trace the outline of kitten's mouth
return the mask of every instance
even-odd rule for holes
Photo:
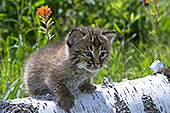
[[[96,64],[92,65],[90,69],[93,70],[97,70],[101,68],[102,68],[102,64]]]
[[[94,67],[95,66],[91,67],[92,66],[88,67],[84,66],[81,62],[79,65],[78,63],[78,68],[82,69],[82,68],[92,73],[94,73],[98,71],[102,66]]]
[[[89,70],[97,72],[98,70],[102,68],[102,65],[100,65],[97,67],[93,66],[89,68]]]
[[[90,70],[98,70],[102,67],[96,67],[98,68],[94,67],[91,67]]]
[[[95,73],[99,70],[99,68],[95,68],[93,67],[89,69],[87,68],[84,69],[88,71],[90,72]]]
[[[89,70],[98,70],[98,68],[93,67]]]

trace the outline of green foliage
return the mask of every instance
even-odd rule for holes
[[[145,76],[153,72],[148,68],[152,62],[157,59],[161,60],[166,64],[170,64],[168,59],[170,59],[169,55],[170,53],[169,47],[170,45],[170,22],[169,24],[170,15],[168,15],[170,3],[168,0],[156,2],[158,0],[151,0],[148,7],[143,7],[143,1],[129,0],[83,0],[85,1],[77,0],[61,0],[49,1],[41,0],[37,1],[11,0],[1,0],[0,4],[0,85],[0,99],[12,99],[26,96],[26,92],[24,90],[22,82],[23,70],[24,63],[28,57],[42,47],[46,45],[48,41],[46,37],[39,32],[40,28],[42,24],[36,14],[37,8],[43,5],[48,5],[51,9],[53,13],[51,15],[55,23],[51,26],[51,30],[55,36],[50,42],[52,43],[64,40],[64,36],[69,32],[69,30],[75,27],[86,26],[99,27],[105,30],[112,29],[119,31],[112,45],[111,53],[111,57],[109,61],[102,70],[99,71],[93,81],[95,83],[99,83],[103,82],[104,75],[105,77],[111,76],[113,81],[121,81],[123,78],[134,79]],[[157,5],[157,9],[155,8],[155,4]]]

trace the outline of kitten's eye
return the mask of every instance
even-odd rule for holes
[[[92,57],[92,53],[90,52],[85,52],[86,57]]]
[[[100,56],[100,58],[105,56],[107,54],[104,52],[100,52],[99,58]]]

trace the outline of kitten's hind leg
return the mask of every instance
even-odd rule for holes
[[[95,86],[90,83],[90,79],[89,79],[85,81],[84,82],[84,83],[78,87],[79,90],[84,93],[93,93],[95,91],[96,87],[97,86]]]
[[[32,85],[28,86],[28,89],[27,89],[30,94],[33,95],[42,95],[53,94],[53,93],[47,85],[43,84],[42,85],[36,86],[30,86]]]

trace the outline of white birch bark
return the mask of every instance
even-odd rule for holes
[[[119,83],[113,83],[107,79],[105,83],[98,85],[96,85],[97,89],[94,93],[90,94],[85,94],[78,92],[80,91],[75,91],[75,107],[74,107],[68,111],[65,111],[57,106],[56,107],[57,100],[53,97],[49,95],[50,96],[35,97],[31,97],[20,99],[8,100],[4,101],[0,101],[0,113],[3,112],[16,113],[16,111],[21,112],[27,113],[31,112],[48,113],[67,113],[65,112],[74,113],[129,113],[127,112],[136,113],[161,113],[159,112],[166,113],[170,113],[170,85],[168,81],[164,75],[163,74],[159,74],[155,75],[151,76],[151,75],[145,77],[134,80],[127,80],[123,82]]]

